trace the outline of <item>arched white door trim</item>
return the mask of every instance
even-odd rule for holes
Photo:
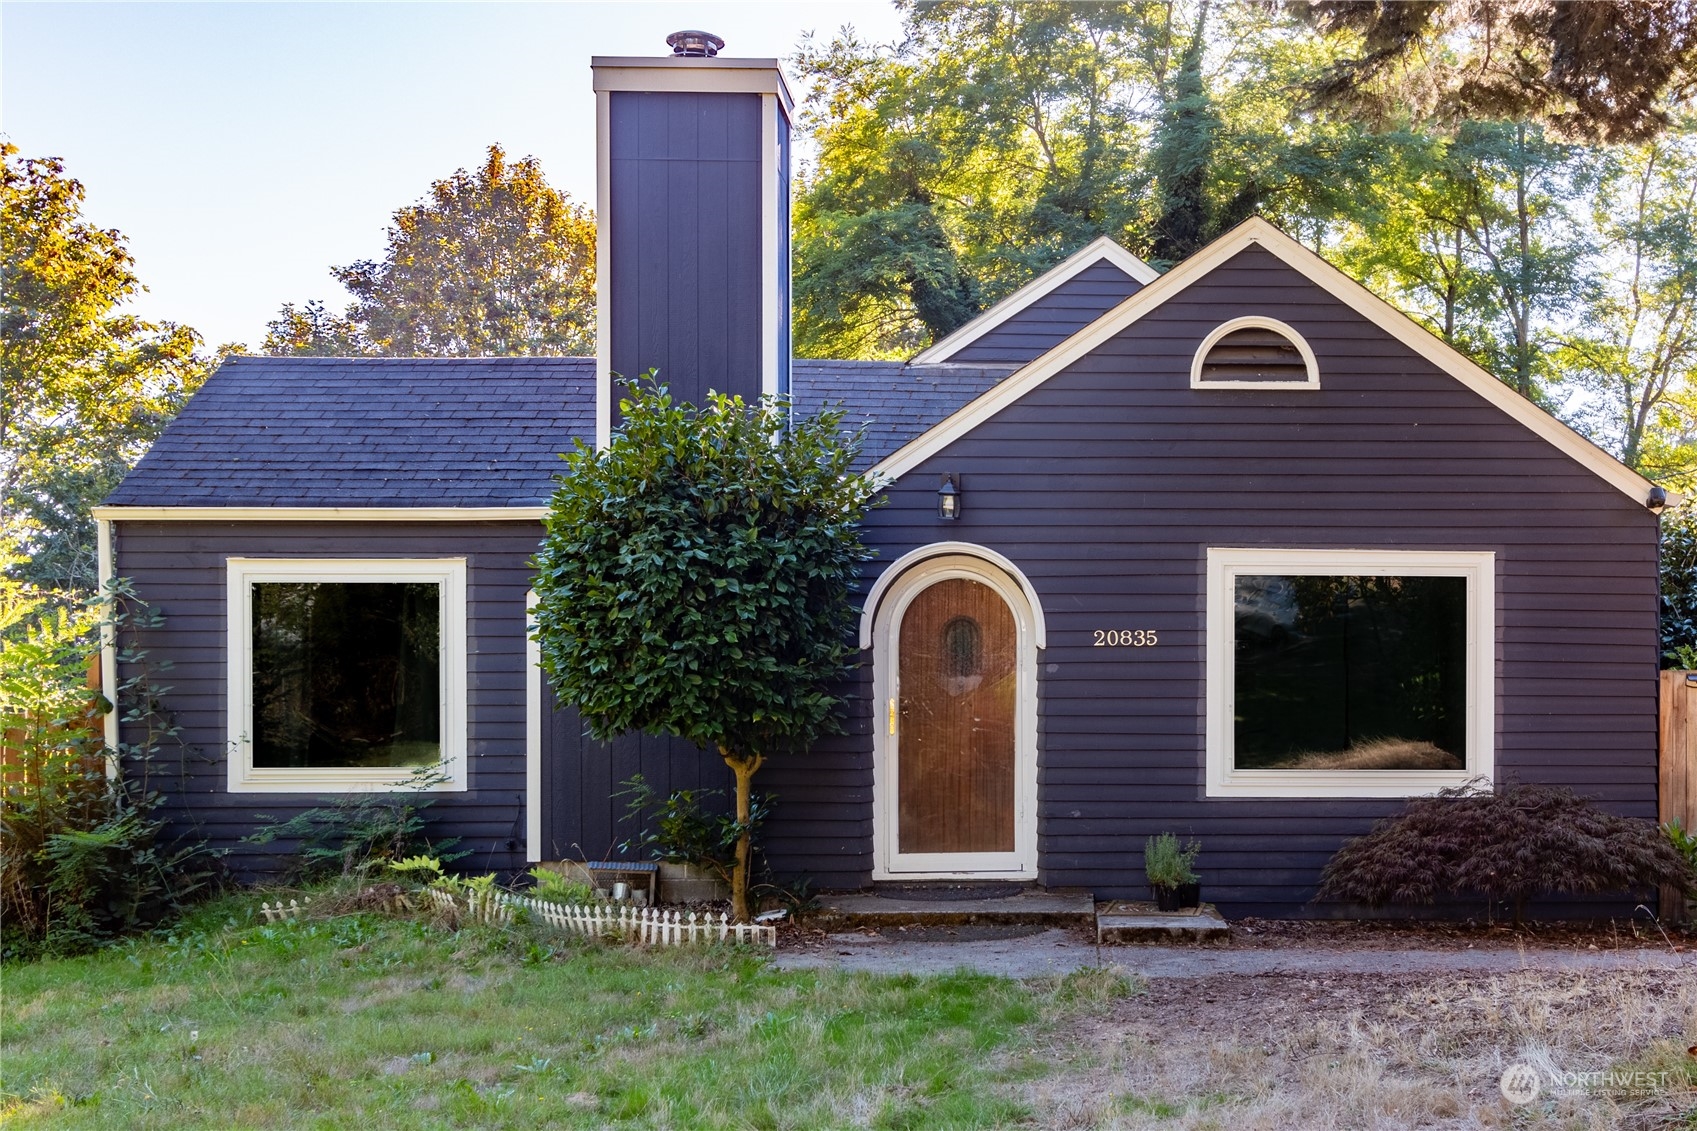
[[[1010,564],[967,551],[971,547],[903,557],[879,579],[868,599],[868,644],[874,649],[874,880],[992,877],[1011,879],[1037,878],[1037,659],[1042,627],[1040,607],[1028,595],[1029,585]],[[899,728],[899,634],[903,616],[914,599],[929,586],[950,578],[963,578],[987,585],[999,595],[1011,611],[1017,630],[1017,691],[1015,709],[1015,842],[1013,852],[903,855],[897,841]]]
[[[1046,648],[1046,627],[1041,604],[1034,588],[1021,570],[1007,557],[985,546],[959,541],[948,541],[930,544],[911,551],[892,562],[874,582],[864,602],[859,634],[859,646],[862,650],[872,647],[877,613],[890,588],[917,563],[942,556],[961,555],[980,559],[997,567],[1017,584],[1031,614],[1033,645],[1039,650]]]

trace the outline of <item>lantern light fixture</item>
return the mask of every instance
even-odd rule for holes
[[[938,492],[938,515],[943,520],[957,520],[961,515],[962,497],[960,477],[954,474],[944,474]]]

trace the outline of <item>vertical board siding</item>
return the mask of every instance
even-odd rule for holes
[[[754,94],[619,91],[610,93],[610,200],[611,370],[628,378],[656,368],[676,398],[702,404],[708,389],[756,397],[760,394],[762,281],[761,200],[761,96]]]
[[[950,362],[964,364],[1007,362],[1025,362],[1035,359],[1143,287],[1141,283],[1105,259],[1090,266],[949,357]]]
[[[935,540],[978,542],[1009,557],[1033,583],[1048,621],[1048,648],[1040,658],[1040,869],[1045,884],[1091,888],[1100,898],[1141,895],[1143,840],[1163,830],[1201,838],[1205,896],[1233,914],[1333,914],[1337,909],[1308,905],[1322,864],[1341,843],[1401,806],[1394,800],[1211,799],[1204,796],[1204,569],[1208,547],[1489,549],[1497,555],[1497,772],[1500,779],[1564,783],[1628,816],[1656,817],[1657,519],[1262,250],[1251,248],[903,477],[869,523],[884,563]],[[1256,313],[1289,322],[1319,357],[1319,391],[1190,390],[1190,361],[1205,335],[1227,319]],[[936,518],[935,485],[943,472],[964,476],[963,518],[947,523]],[[1161,644],[1139,649],[1092,648],[1093,629],[1157,629]]]

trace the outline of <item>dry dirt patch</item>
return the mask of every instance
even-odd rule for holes
[[[1156,979],[1140,994],[1059,1033],[1050,1053],[1065,1066],[1047,1078],[1023,1087],[1024,1098],[1059,1127],[1312,1128],[1508,1127],[1641,1128],[1697,1125],[1697,1061],[1685,1050],[1697,1042],[1697,971],[1696,967],[1677,971],[1519,972],[1490,976],[1356,975],[1310,977],[1283,975]],[[1498,1088],[1506,1064],[1527,1060],[1546,1075],[1633,1069],[1653,1074],[1656,1086],[1635,1091],[1603,1084],[1550,1085],[1533,1104],[1510,1105]]]

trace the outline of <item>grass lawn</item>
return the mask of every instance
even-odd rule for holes
[[[22,1127],[231,1128],[652,1127],[656,1128],[1021,1127],[1170,1131],[1453,1128],[1697,1129],[1697,961],[1677,969],[1576,972],[1529,968],[1504,974],[1236,975],[1139,981],[1101,968],[1029,983],[972,974],[904,976],[772,970],[758,951],[723,948],[640,949],[575,943],[530,927],[450,929],[364,912],[271,925],[256,922],[259,896],[236,896],[205,907],[167,939],[132,942],[85,958],[7,965],[0,973],[0,1123]],[[1521,1060],[1548,1071],[1635,1073],[1654,1085],[1579,1084],[1522,1106],[1508,1105],[1497,1087],[1507,1064]]]
[[[166,940],[136,942],[83,958],[7,966],[0,989],[0,1119],[21,1126],[159,1128],[691,1127],[991,1127],[1042,1123],[1009,1086],[1047,1071],[1038,1042],[1058,1025],[1101,1011],[1135,987],[1120,975],[1090,970],[1048,983],[1026,984],[982,976],[898,977],[770,970],[756,953],[726,947],[655,951],[577,944],[523,928],[450,930],[368,913],[267,925],[256,921],[257,897],[235,897],[207,906]]]

